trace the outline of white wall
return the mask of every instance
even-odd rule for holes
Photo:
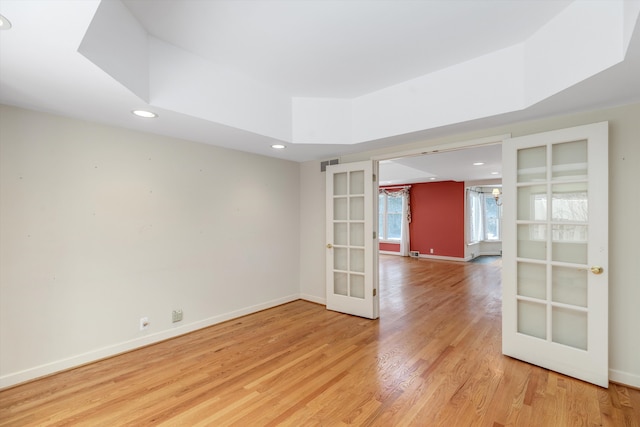
[[[325,262],[326,248],[325,205],[326,174],[320,171],[320,162],[311,161],[300,164],[300,178],[301,204],[300,209],[301,213],[300,222],[301,226],[300,239],[300,247],[304,249],[300,254],[300,291],[303,298],[326,305],[325,279],[326,275]]]
[[[479,255],[501,255],[502,251],[502,241],[497,242],[491,241],[484,241],[479,243]]]
[[[610,200],[609,205],[610,273],[610,379],[640,388],[640,334],[636,333],[640,325],[640,311],[637,306],[640,299],[640,274],[637,269],[638,256],[637,243],[640,239],[640,199],[637,188],[640,178],[640,103],[630,106],[527,122],[469,133],[368,152],[355,153],[341,158],[342,163],[369,159],[373,156],[465,141],[487,136],[511,133],[513,137],[607,120],[610,124],[609,173]],[[305,281],[305,293],[324,298],[324,273],[318,270],[311,274],[305,274],[305,269],[312,265],[319,252],[316,248],[324,246],[324,203],[324,188],[321,183],[325,176],[320,172],[316,162],[303,163],[305,198],[315,203],[301,206],[301,216],[306,227],[321,230],[301,241],[301,274]]]
[[[299,224],[300,214],[299,167],[296,163],[14,108],[0,105],[0,386],[5,386],[200,328],[229,318],[299,298]],[[178,308],[184,311],[184,321],[172,325],[171,311]],[[151,323],[147,332],[139,331],[139,318],[147,315]]]

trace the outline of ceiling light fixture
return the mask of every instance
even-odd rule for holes
[[[285,149],[286,147],[285,145],[279,144],[274,144],[270,146],[274,149],[275,149],[282,150],[280,149]]]
[[[7,30],[11,28],[12,26],[11,22],[10,22],[7,18],[0,14],[0,30]]]
[[[137,116],[139,117],[146,118],[157,118],[158,116],[157,114],[149,111],[143,110],[133,110],[132,113]]]
[[[486,164],[483,162],[476,162],[472,164],[475,166],[480,166]]]
[[[500,173],[498,172],[491,172],[491,175],[497,175]]]

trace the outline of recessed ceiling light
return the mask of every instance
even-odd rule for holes
[[[476,162],[472,164],[475,166],[485,165],[484,164],[484,162]]]
[[[137,116],[139,117],[146,118],[157,118],[158,116],[157,114],[149,111],[143,110],[133,110],[132,113]]]
[[[11,22],[10,22],[7,18],[0,14],[0,30],[7,30],[11,28],[12,26]]]
[[[430,180],[436,180],[436,177],[430,177]]]
[[[285,145],[279,144],[274,144],[270,146],[274,149],[285,149],[286,147]]]
[[[497,175],[500,173],[498,172],[491,172],[491,175]]]

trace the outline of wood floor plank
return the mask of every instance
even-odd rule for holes
[[[319,304],[297,301],[214,326],[138,350],[15,387],[0,391],[0,426],[55,426],[59,425],[114,426],[348,426],[553,426],[594,425],[640,427],[640,391],[614,384],[607,390],[501,355],[501,304],[500,263],[480,264],[380,256],[381,319],[373,321],[329,311]]]

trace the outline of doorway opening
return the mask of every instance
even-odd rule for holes
[[[379,250],[381,254],[458,261],[469,261],[482,256],[500,256],[502,252],[501,231],[502,141],[506,136],[500,136],[470,142],[464,145],[436,147],[428,151],[401,154],[378,159],[379,192],[378,219]]]

